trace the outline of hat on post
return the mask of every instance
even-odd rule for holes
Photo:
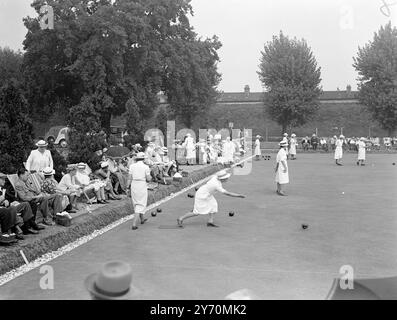
[[[125,300],[131,297],[132,292],[136,290],[131,286],[132,278],[132,270],[129,264],[122,261],[110,261],[103,265],[98,273],[92,274],[85,279],[85,287],[94,298],[101,300]]]
[[[39,140],[35,145],[38,147],[47,147],[48,145],[48,143],[47,142],[43,140]]]
[[[222,171],[219,171],[216,175],[219,180],[224,180],[230,177],[232,175],[225,170],[220,170]]]

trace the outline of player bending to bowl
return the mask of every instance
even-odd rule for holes
[[[219,227],[214,224],[214,216],[218,211],[218,205],[216,200],[213,194],[217,191],[222,193],[228,196],[241,198],[245,198],[245,196],[240,194],[234,193],[228,191],[223,188],[222,183],[226,183],[231,175],[224,170],[222,170],[209,180],[207,183],[200,187],[196,193],[193,211],[188,213],[181,217],[177,219],[178,226],[183,228],[183,220],[200,215],[209,215],[209,219],[207,223],[207,227]]]

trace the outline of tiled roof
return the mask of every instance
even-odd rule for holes
[[[228,102],[259,102],[263,101],[265,93],[261,92],[252,92],[248,93],[242,92],[237,92],[233,93],[220,93],[217,102],[223,103]],[[320,96],[319,100],[350,100],[357,99],[357,93],[359,92],[353,91],[349,92],[345,91],[324,91]]]

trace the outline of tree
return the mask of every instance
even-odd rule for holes
[[[357,55],[354,59],[354,66],[359,75],[359,99],[361,103],[365,105],[374,118],[379,122],[382,128],[388,131],[390,137],[396,129],[397,123],[397,28],[391,26],[391,22],[384,27],[382,26],[378,32],[374,34],[374,39],[361,48],[360,47]]]
[[[140,143],[142,144],[144,142],[143,123],[140,112],[139,113],[139,108],[135,100],[132,98],[127,101],[126,106],[126,110],[127,126],[128,136],[124,138],[127,146],[131,147],[131,144]]]
[[[317,66],[317,62],[310,48],[307,44],[305,40],[290,39],[281,32],[278,36],[273,36],[273,40],[264,45],[264,51],[261,52],[260,67],[258,74],[261,82],[268,92],[265,95],[265,104],[267,112],[271,118],[282,126],[282,132],[286,131],[287,127],[292,126],[300,126],[312,119],[319,107],[318,98],[322,91],[320,86],[321,80],[321,68]]]
[[[155,125],[165,136],[167,133],[167,122],[168,116],[166,107],[160,107],[157,112],[155,119]]]
[[[212,39],[201,40],[196,38],[196,34],[192,33],[189,40],[174,39],[170,44],[169,52],[171,53],[166,60],[164,84],[163,90],[167,96],[170,111],[174,118],[181,119],[184,124],[190,129],[193,121],[198,115],[204,115],[215,102],[217,94],[216,88],[220,81],[221,77],[217,70],[217,64],[219,60],[217,52],[221,47],[221,43],[215,35]]]
[[[3,48],[0,47],[0,87],[2,87],[8,80],[15,79],[19,81],[21,80],[21,68],[23,56],[21,52],[19,51],[16,52],[7,47]]]
[[[19,83],[14,79],[13,79],[6,82],[0,89],[0,112],[1,116],[0,125],[0,171],[4,173],[15,173],[18,168],[22,166],[33,146],[33,135],[32,124],[28,116],[28,107]]]

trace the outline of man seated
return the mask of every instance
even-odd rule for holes
[[[25,234],[38,234],[38,229],[44,229],[44,227],[40,227],[36,225],[35,220],[35,216],[29,203],[27,202],[21,202],[17,201],[17,195],[11,183],[6,175],[0,173],[0,188],[4,188],[2,192],[4,199],[1,199],[0,204],[1,207],[8,208],[12,211],[15,211],[20,221],[19,222],[12,231],[17,234],[18,238],[22,239],[20,230]]]
[[[41,187],[41,191],[48,197],[49,201],[49,205],[54,208],[54,216],[59,213],[68,208],[68,213],[74,213],[77,211],[70,208],[69,204],[70,204],[67,192],[59,190],[58,186],[58,182],[54,179],[54,175],[55,171],[52,168],[48,167],[43,170],[44,180]]]
[[[103,182],[104,182],[105,186],[104,188],[107,195],[109,199],[114,200],[119,200],[122,198],[115,194],[112,183],[111,177],[111,173],[109,169],[109,165],[108,162],[102,162],[101,164],[101,168],[95,171],[95,175]]]
[[[75,182],[75,178],[77,171],[77,165],[75,164],[69,164],[66,169],[66,173],[62,178],[58,185],[58,189],[62,194],[66,194],[68,196],[71,207],[70,213],[73,213],[73,211],[77,211],[77,201],[78,197],[80,197],[83,192],[82,190],[83,188]]]
[[[87,166],[83,163],[79,163],[77,166],[77,170],[75,178],[75,184],[81,187],[84,192],[89,192],[91,189],[95,192],[98,204],[102,204],[109,203],[106,199],[105,192],[105,183],[101,181],[93,175],[90,179],[90,175],[86,172]]]
[[[49,203],[49,199],[42,193],[32,189],[28,187],[27,183],[30,173],[24,168],[20,168],[17,173],[18,179],[15,184],[15,190],[17,193],[19,199],[24,202],[29,202],[34,216],[34,221],[36,220],[36,213],[38,208],[40,209],[43,217],[43,224],[50,226],[54,225],[50,211]],[[44,229],[40,226],[39,226],[34,222],[33,226],[32,226],[34,230]],[[60,208],[55,208],[56,213]]]

